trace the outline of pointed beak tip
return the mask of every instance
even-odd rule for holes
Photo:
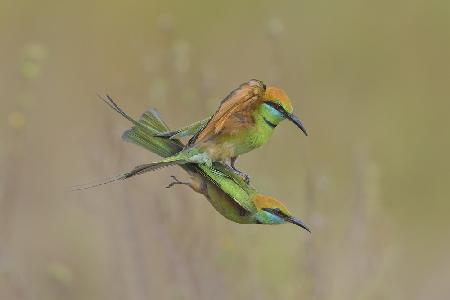
[[[296,124],[304,134],[306,136],[308,136],[308,133],[306,129],[301,122],[298,124]]]
[[[309,227],[303,224],[305,226],[298,225],[301,227],[306,230],[310,235],[311,233],[311,231]]]
[[[297,126],[305,135],[305,136],[309,136],[308,135],[307,131],[300,119],[292,113],[287,113],[287,118]]]
[[[309,227],[300,220],[293,217],[288,220],[287,221],[300,227],[307,231],[311,234],[311,231]]]

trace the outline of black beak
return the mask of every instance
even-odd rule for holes
[[[307,132],[300,119],[292,113],[289,113],[285,111],[286,118],[287,118],[292,122],[299,128],[301,129],[306,136],[308,136]]]
[[[290,223],[294,224],[300,227],[301,227],[306,230],[310,233],[311,233],[311,231],[307,225],[305,224],[300,220],[294,217],[290,216],[288,217],[286,217],[285,220]]]

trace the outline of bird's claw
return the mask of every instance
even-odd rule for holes
[[[248,184],[250,183],[251,177],[247,174],[244,173],[243,176],[244,181]]]
[[[237,175],[243,179],[246,184],[249,184],[250,182],[251,177],[247,174],[235,168],[232,168],[233,172]]]
[[[173,175],[169,176],[175,181],[171,182],[167,187],[166,185],[166,188],[170,188],[174,186],[174,185],[183,184],[188,185],[188,183],[180,181],[180,180]]]
[[[246,184],[249,184],[250,183],[250,179],[251,179],[249,175],[245,173],[238,170],[236,170],[236,173],[244,180]]]

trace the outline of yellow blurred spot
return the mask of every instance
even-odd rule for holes
[[[11,112],[8,117],[8,125],[13,128],[16,129],[20,129],[24,127],[26,123],[26,119],[23,113],[19,112]]]
[[[33,61],[29,61],[27,60],[23,62],[22,62],[20,70],[23,77],[27,79],[35,79],[40,76],[41,70],[41,65]]]
[[[60,262],[52,262],[48,267],[48,273],[51,278],[60,283],[67,286],[71,284],[73,281],[73,273],[71,269],[66,265]]]
[[[42,45],[38,44],[32,44],[25,47],[22,61],[20,63],[20,71],[22,76],[27,79],[32,80],[38,78],[42,72],[43,63],[46,59],[48,55],[47,48]]]

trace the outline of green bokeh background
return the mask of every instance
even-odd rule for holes
[[[0,299],[448,299],[450,268],[449,197],[450,167],[449,100],[450,58],[450,2],[446,1],[50,1],[0,1],[0,253]],[[311,136],[305,137],[289,122],[281,124],[268,145],[240,158],[237,165],[251,175],[253,183],[262,193],[277,197],[312,227],[312,236],[293,226],[254,226],[233,224],[217,214],[203,197],[183,187],[165,190],[171,174],[186,178],[180,169],[172,168],[124,182],[78,193],[64,192],[67,187],[124,171],[138,164],[156,160],[156,156],[120,140],[120,134],[130,125],[98,100],[96,93],[110,93],[129,114],[137,116],[151,106],[157,107],[172,128],[209,116],[229,91],[252,77],[286,89]]]

